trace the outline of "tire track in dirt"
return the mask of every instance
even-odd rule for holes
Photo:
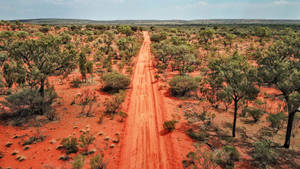
[[[159,134],[163,129],[164,114],[163,109],[163,100],[159,97],[157,88],[153,83],[153,79],[151,72],[151,58],[150,47],[151,43],[148,32],[144,32],[144,41],[139,54],[134,76],[132,84],[133,88],[131,93],[127,119],[126,124],[124,138],[121,147],[121,156],[119,168],[122,169],[174,169],[179,167],[173,162],[171,162],[174,155],[171,139],[168,135],[163,136]]]

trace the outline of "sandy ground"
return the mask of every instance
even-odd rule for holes
[[[123,142],[121,146],[121,152],[120,169],[168,169],[166,168],[173,169],[180,167],[173,162],[172,162],[176,154],[174,154],[172,141],[169,135],[160,134],[163,129],[163,123],[166,117],[165,117],[163,104],[158,93],[157,87],[154,83],[154,79],[150,70],[154,68],[151,67],[150,40],[148,32],[144,32],[145,39],[142,48],[141,48],[137,64],[133,80],[133,90],[130,99],[131,99],[129,107],[128,117],[125,130]]]

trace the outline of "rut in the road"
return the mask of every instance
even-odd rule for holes
[[[119,168],[124,169],[171,169],[178,168],[173,166],[169,159],[173,155],[171,142],[169,137],[160,135],[164,118],[163,119],[162,104],[163,106],[162,99],[159,99],[157,87],[153,85],[153,78],[150,69],[151,67],[150,40],[148,32],[144,32],[144,42],[139,54],[133,81],[133,87],[129,105],[128,118],[126,122],[125,134],[121,149],[121,159]]]

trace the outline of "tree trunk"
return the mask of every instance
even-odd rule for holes
[[[44,90],[45,86],[45,80],[43,79],[42,78],[41,83],[40,90],[39,91],[41,96],[43,100],[42,103],[41,112],[39,113],[44,114],[45,110],[45,106],[44,101],[45,103],[44,99],[45,93],[45,88]]]
[[[233,123],[232,136],[235,137],[236,124],[237,116],[238,106],[238,102],[236,99],[234,102],[234,118]]]
[[[284,147],[288,149],[290,145],[290,138],[292,133],[293,123],[296,112],[297,111],[291,111],[293,112],[289,112],[288,121],[286,133],[285,144],[284,142]]]
[[[44,98],[45,93],[44,95],[45,91],[45,88],[44,90],[45,84],[45,80],[43,79],[42,78],[41,83],[40,90],[39,91],[41,96]]]

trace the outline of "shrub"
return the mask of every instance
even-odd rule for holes
[[[284,121],[285,117],[284,113],[282,112],[275,114],[269,114],[268,118],[267,116],[267,121],[270,122],[270,127],[273,127],[271,128],[275,129],[276,132],[282,128],[283,126]]]
[[[66,152],[66,154],[77,153],[78,151],[78,147],[77,138],[73,138],[67,137],[68,138],[64,138],[61,142],[62,147]]]
[[[225,146],[220,150],[216,153],[215,160],[217,164],[223,168],[229,169],[233,169],[234,167],[234,162],[239,161],[240,157],[240,155],[238,151],[237,151],[235,147],[226,145],[228,146]]]
[[[255,161],[260,168],[267,168],[267,166],[271,164],[275,164],[276,163],[276,159],[278,156],[278,155],[271,146],[271,142],[268,140],[263,140],[256,142],[253,144],[254,148],[253,155],[252,155],[255,160]]]
[[[121,93],[115,94],[112,99],[108,100],[107,99],[104,103],[105,108],[105,112],[103,113],[107,114],[112,115],[116,114],[116,112],[119,108],[120,106],[123,102],[125,98],[125,95],[122,91]]]
[[[196,132],[192,129],[190,129],[187,131],[187,135],[191,138],[198,141],[205,141],[207,136],[208,136],[208,134],[202,131],[203,132]]]
[[[163,33],[159,34],[155,34],[151,35],[150,39],[151,39],[152,42],[159,42],[163,40],[166,40],[167,38],[167,34],[166,33]]]
[[[51,29],[47,26],[42,26],[44,27],[40,27],[39,30],[40,32],[45,33],[49,32],[50,30]]]
[[[91,157],[90,164],[91,169],[105,169],[106,167],[106,165],[103,161],[103,156],[98,154],[92,158]]]
[[[130,78],[122,74],[115,72],[110,72],[112,73],[108,73],[102,76],[102,80],[103,80],[105,85],[103,89],[104,91],[108,91],[117,92],[122,89],[125,89],[129,86],[130,82]]]
[[[79,155],[75,156],[73,161],[72,164],[72,169],[82,169],[83,167],[84,161],[84,157],[82,155]]]
[[[175,124],[178,122],[174,120],[170,120],[172,121],[165,121],[163,125],[164,129],[168,130],[169,132],[175,130]]]
[[[93,62],[91,61],[87,61],[86,65],[87,73],[91,73],[89,74],[93,73]]]
[[[258,108],[250,107],[246,107],[244,111],[248,113],[253,119],[255,123],[259,121],[259,120],[265,113],[264,111]]]
[[[171,92],[173,96],[184,96],[188,94],[188,93],[197,89],[198,88],[198,84],[195,79],[189,76],[175,76],[174,79],[173,77],[169,83]]]
[[[5,97],[5,100],[0,102],[4,107],[8,108],[8,111],[11,113],[10,117],[16,118],[20,120],[25,119],[30,116],[35,115],[45,115],[47,116],[49,120],[53,120],[55,116],[54,112],[55,112],[53,107],[52,106],[52,105],[58,97],[54,90],[51,88],[45,90],[45,94],[44,97],[41,96],[39,90],[35,89],[27,89],[25,88],[15,93],[8,95],[10,96]]]
[[[71,81],[71,87],[74,88],[80,88],[81,83],[82,83],[80,79],[76,78],[78,79],[73,79],[75,80]]]
[[[90,117],[92,113],[92,109],[95,102],[96,103],[97,99],[96,101],[96,93],[91,91],[87,89],[88,90],[83,91],[82,95],[81,96],[80,94],[79,103],[82,108],[81,113],[82,115],[86,115],[86,117]],[[86,111],[87,106],[88,108]]]
[[[84,149],[84,153],[87,154],[88,154],[88,147],[95,139],[95,137],[91,134],[88,132],[86,132],[82,134],[79,138],[79,142],[81,142],[80,147],[82,147]]]

